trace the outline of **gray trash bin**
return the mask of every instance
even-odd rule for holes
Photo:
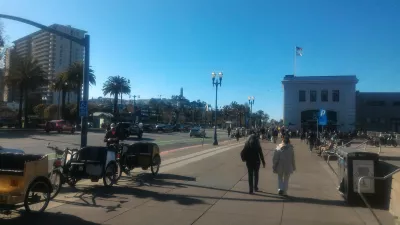
[[[363,204],[362,200],[357,191],[359,178],[365,176],[377,176],[377,172],[379,157],[379,155],[375,153],[365,152],[358,149],[350,148],[343,148],[338,150],[338,155],[340,156],[338,160],[339,168],[339,177],[340,185],[339,190],[343,195],[346,201],[350,205],[354,205]],[[364,181],[361,185],[362,192],[367,199],[373,199],[376,195],[376,184],[375,180],[369,179],[364,179]]]

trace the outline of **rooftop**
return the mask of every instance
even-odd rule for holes
[[[289,75],[285,75],[285,76],[282,82],[292,81],[309,82],[307,81],[314,82],[312,81],[323,82],[335,81],[342,82],[358,82],[356,75],[343,75],[323,76],[299,76]]]
[[[14,44],[18,42],[24,41],[26,39],[31,38],[31,37],[36,35],[40,33],[41,32],[45,32],[41,29],[37,31],[20,38],[12,42],[14,43]],[[74,30],[81,32],[87,33],[87,31],[86,31],[72,27],[69,25],[51,24],[53,25],[47,26],[54,29],[55,28],[58,26],[62,26],[69,27]]]

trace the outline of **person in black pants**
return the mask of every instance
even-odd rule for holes
[[[246,162],[246,164],[248,171],[249,193],[253,194],[254,191],[258,191],[259,170],[261,162],[262,162],[264,169],[265,167],[265,162],[262,150],[259,139],[257,137],[253,132],[245,144],[244,148],[242,151],[242,160]]]

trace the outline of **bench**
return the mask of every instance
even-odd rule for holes
[[[8,175],[23,176],[24,174],[25,163],[27,162],[40,160],[43,156],[43,155],[22,154],[16,153],[0,153],[0,175]]]

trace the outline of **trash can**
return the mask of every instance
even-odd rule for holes
[[[342,148],[338,150],[339,157],[337,161],[339,165],[339,179],[340,183],[339,190],[343,195],[346,201],[350,205],[364,205],[361,198],[358,193],[358,182],[360,177],[367,176],[377,176],[377,172],[379,157],[378,153],[364,152],[359,149],[349,148]],[[361,190],[364,195],[368,201],[376,197],[376,181],[372,179],[364,179],[361,185]]]

